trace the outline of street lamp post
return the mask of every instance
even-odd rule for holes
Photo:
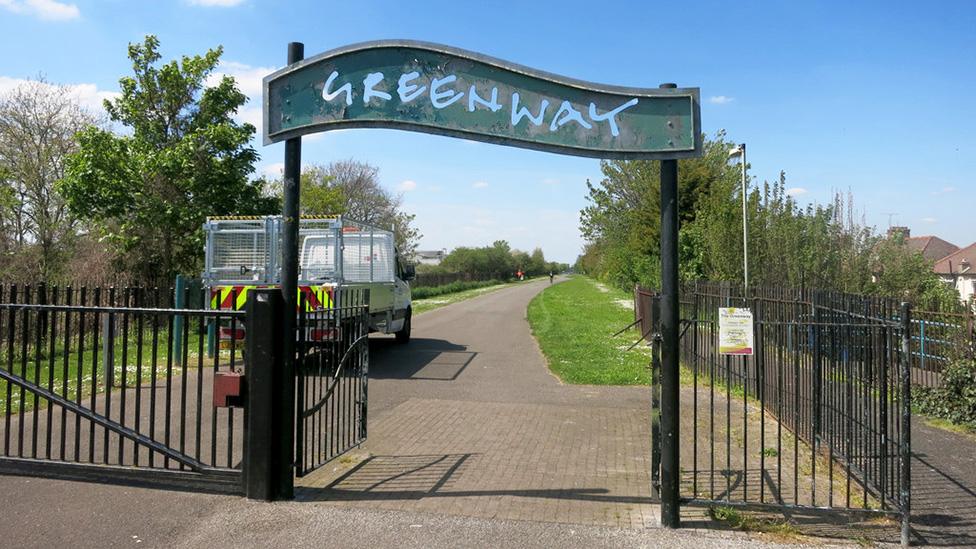
[[[746,145],[743,143],[738,145],[729,152],[729,158],[741,156],[741,185],[743,229],[743,256],[744,278],[744,288],[747,289],[749,285],[748,254],[748,236],[747,199],[746,155]]]

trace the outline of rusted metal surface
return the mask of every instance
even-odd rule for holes
[[[451,47],[414,41],[378,41],[342,47],[291,65],[264,78],[264,139],[267,144],[310,133],[342,128],[380,127],[417,131],[578,156],[652,159],[700,156],[701,148],[698,88],[628,88],[579,81]]]

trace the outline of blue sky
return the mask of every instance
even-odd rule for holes
[[[968,1],[923,4],[904,2],[477,2],[276,2],[261,0],[0,0],[0,91],[41,73],[53,83],[71,85],[81,101],[93,105],[118,90],[117,79],[129,71],[125,46],[149,33],[160,36],[164,58],[201,52],[220,43],[225,47],[223,72],[235,75],[252,100],[240,118],[259,123],[260,77],[283,64],[287,41],[303,41],[309,56],[344,44],[383,38],[408,38],[444,43],[579,79],[630,86],[655,87],[662,81],[701,87],[703,128],[708,135],[725,128],[730,139],[747,143],[753,181],[774,180],[783,169],[800,202],[827,202],[835,190],[852,192],[868,223],[884,230],[891,212],[895,223],[910,226],[913,234],[936,234],[960,246],[976,241],[976,4]],[[352,157],[378,166],[383,184],[404,194],[406,208],[416,214],[424,249],[486,244],[501,237],[522,250],[541,245],[549,258],[572,262],[581,247],[577,213],[585,204],[585,179],[600,180],[598,161],[389,130],[347,130],[306,138],[303,161],[321,163]],[[262,147],[259,170],[274,174],[281,166],[283,146]]]

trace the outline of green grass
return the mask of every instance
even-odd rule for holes
[[[920,415],[924,420],[926,424],[932,427],[952,432],[970,437],[976,439],[976,429],[966,424],[957,424],[945,419],[927,416],[917,410],[913,410],[913,413]]]
[[[748,532],[757,532],[771,535],[775,539],[779,541],[798,541],[803,538],[798,529],[788,520],[776,519],[757,515],[728,506],[708,507],[708,513],[711,519],[727,524],[731,529]]]
[[[448,305],[476,297],[518,284],[524,284],[528,281],[517,282],[497,283],[493,285],[481,287],[450,293],[439,295],[433,297],[413,300],[412,305],[413,314],[416,315]]]
[[[610,336],[634,321],[631,295],[619,290],[601,285],[588,277],[576,276],[567,281],[547,288],[533,299],[528,306],[528,320],[551,370],[564,382],[575,384],[618,385],[649,385],[650,377],[648,368],[650,352],[646,345],[640,344],[631,350],[627,350],[639,337],[637,329],[632,328],[615,337]]]

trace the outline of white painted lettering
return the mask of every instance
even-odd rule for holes
[[[549,128],[551,132],[571,121],[574,121],[584,128],[591,129],[593,126],[582,117],[582,113],[574,108],[569,101],[563,101],[553,118]]]
[[[517,126],[520,121],[524,118],[528,118],[530,122],[537,126],[541,125],[546,111],[549,105],[549,100],[542,99],[538,115],[534,116],[526,107],[519,108],[519,104],[520,96],[518,92],[512,93],[512,101],[511,122],[513,126]]]
[[[376,97],[382,99],[389,100],[393,97],[389,93],[374,89],[375,85],[383,81],[384,77],[383,72],[368,73],[363,82],[364,87],[363,98],[364,105],[367,105],[372,97]]]
[[[497,102],[498,90],[496,86],[492,88],[490,101],[482,98],[477,94],[475,86],[473,85],[469,87],[468,97],[469,95],[468,106],[469,112],[474,112],[476,108],[475,103],[488,107],[492,112],[496,112],[502,108],[502,105]]]
[[[457,92],[452,89],[438,90],[441,86],[456,81],[456,75],[450,75],[443,78],[433,78],[431,83],[430,96],[432,105],[436,108],[441,109],[446,107],[461,99],[464,94],[463,92]]]
[[[615,120],[615,116],[624,110],[638,104],[638,98],[633,98],[620,106],[603,114],[598,114],[594,103],[589,103],[589,116],[594,122],[598,122],[606,120],[610,124],[611,134],[615,137],[619,135],[619,130]]]
[[[351,106],[353,102],[352,95],[352,87],[350,83],[346,83],[334,92],[329,91],[335,80],[339,75],[338,71],[333,71],[325,82],[322,93],[323,98],[327,101],[331,101],[336,98],[339,94],[344,92],[346,95],[346,104]]]
[[[409,73],[403,74],[399,77],[397,92],[402,103],[408,103],[423,94],[427,88],[426,86],[418,86],[414,84],[409,84],[410,81],[415,79],[420,76],[419,72],[414,71]]]

